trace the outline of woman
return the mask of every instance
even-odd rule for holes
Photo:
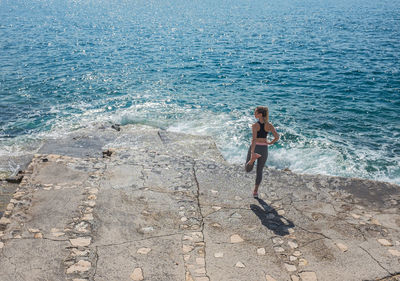
[[[260,183],[262,179],[262,171],[267,159],[268,155],[268,146],[273,144],[279,140],[279,136],[274,127],[269,121],[268,112],[268,108],[266,107],[258,106],[254,112],[255,118],[259,120],[252,125],[252,138],[251,145],[248,151],[246,163],[245,168],[246,172],[250,172],[254,168],[254,163],[257,159],[257,169],[255,187],[253,193],[253,198],[258,198],[258,190]],[[274,138],[271,142],[268,142],[267,137],[269,131],[273,134]]]

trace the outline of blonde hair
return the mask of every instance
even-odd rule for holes
[[[269,120],[269,112],[268,107],[258,106],[256,109],[257,113],[263,114],[262,115],[262,117],[265,125],[268,124]]]

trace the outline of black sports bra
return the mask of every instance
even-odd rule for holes
[[[257,133],[257,138],[266,138],[268,133],[269,132],[265,131],[264,125],[266,124],[260,122],[259,120],[258,122],[260,126],[260,130]]]

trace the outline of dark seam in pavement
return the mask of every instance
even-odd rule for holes
[[[374,280],[377,281],[396,281],[393,279],[388,280],[387,278],[398,277],[400,277],[400,272],[397,272],[390,275],[391,276],[386,276],[380,279]]]
[[[184,232],[180,232],[176,233],[168,234],[164,235],[154,236],[151,237],[134,240],[127,241],[119,243],[108,244],[100,245],[95,246],[97,247],[102,247],[117,246],[125,244],[134,243],[136,242],[148,240],[158,238],[167,237],[171,236],[180,235],[184,234]]]
[[[43,238],[25,237],[20,237],[22,238],[8,238],[2,239],[3,241],[20,240],[48,240],[58,242],[67,242],[70,240],[59,240],[47,238],[43,237]]]
[[[312,240],[300,245],[302,247],[308,246],[308,245],[321,240],[325,239],[327,239],[323,237],[321,238],[320,238]]]
[[[203,217],[200,201],[200,186],[197,178],[195,166],[196,164],[195,160],[193,163],[192,169],[194,178],[197,188],[197,197],[196,195],[198,207],[201,218],[201,232],[203,237],[202,241],[204,244],[204,263],[205,275],[210,281],[210,277],[208,275],[207,271],[206,254],[207,254],[206,249],[206,244],[204,236],[204,215]]]
[[[303,231],[307,231],[306,232],[315,234],[320,235],[327,239],[332,240],[331,238],[322,233],[311,231],[304,228],[298,225],[295,226],[303,230]]]
[[[360,248],[366,252],[376,263],[390,275],[392,275],[386,268],[382,266],[380,262],[373,257],[368,251],[361,246],[358,247]]]
[[[95,257],[95,262],[94,273],[92,278],[93,278],[94,281],[95,277],[95,276],[97,272],[97,266],[99,257],[98,254],[98,248],[96,245],[95,250],[96,248]]]

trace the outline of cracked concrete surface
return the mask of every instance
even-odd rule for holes
[[[302,175],[271,169],[265,169],[258,201],[250,196],[256,175],[245,173],[243,167],[226,163],[211,138],[173,133],[139,125],[122,126],[119,132],[102,126],[95,131],[76,131],[68,138],[46,143],[27,168],[22,182],[10,202],[9,209],[0,223],[0,281],[29,280],[141,280],[134,270],[139,268],[144,280],[183,280],[187,281],[264,280],[331,280],[399,280],[400,264],[400,239],[399,186],[364,180],[322,176]],[[108,150],[109,154],[102,157],[103,150]]]

